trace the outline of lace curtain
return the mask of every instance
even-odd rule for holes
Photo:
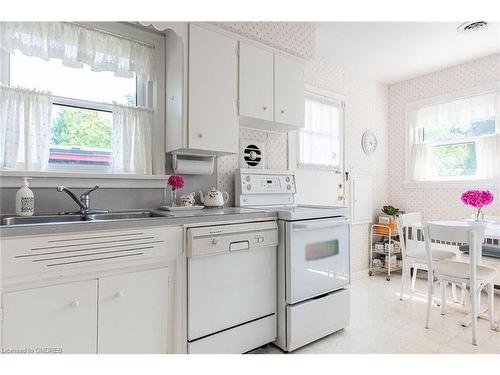
[[[152,139],[153,117],[153,111],[149,109],[140,107],[127,107],[114,104],[113,109],[112,151],[113,161],[113,172],[120,173],[152,174]]]
[[[39,57],[45,60],[52,58],[60,58],[65,66],[80,68],[85,64],[89,65],[93,71],[112,71],[117,76],[131,78],[134,73],[143,80],[148,81],[154,80],[154,48],[145,44],[89,28],[82,25],[65,22],[0,22],[0,47],[9,53],[18,50],[25,55]]]
[[[318,169],[334,169],[339,165],[340,151],[340,137],[339,133],[340,125],[340,108],[333,102],[310,97],[305,100],[305,128],[300,130],[299,135],[299,166]]]
[[[49,153],[51,114],[51,98],[49,94],[30,90],[0,86],[0,169],[25,170],[45,170],[48,163]]]
[[[493,118],[498,122],[500,111],[500,92],[494,92],[453,100],[448,102],[414,108],[408,111],[407,116],[410,133],[410,167],[409,176],[415,181],[424,181],[430,179],[431,161],[431,145],[422,142],[419,136],[422,129],[451,128],[460,128],[469,130],[474,121]],[[487,136],[479,136],[476,141],[477,167],[477,178],[486,179],[500,179],[500,134]],[[496,127],[498,133],[500,126],[497,122]]]

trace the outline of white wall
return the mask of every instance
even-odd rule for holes
[[[418,211],[423,213],[426,219],[461,219],[469,216],[472,212],[471,208],[463,205],[460,200],[460,194],[471,186],[443,187],[409,187],[402,184],[404,177],[405,129],[405,109],[406,103],[449,93],[500,81],[500,54],[496,54],[419,77],[392,85],[389,89],[389,137],[390,149],[389,156],[390,195],[393,203],[407,211]],[[485,214],[500,216],[500,181],[494,185],[488,187],[496,196],[495,204],[485,209]]]

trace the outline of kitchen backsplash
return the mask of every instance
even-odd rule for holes
[[[217,168],[218,186],[220,190],[226,191],[231,195],[228,203],[229,207],[234,205],[234,173],[237,168],[246,168],[247,166],[241,162],[241,153],[246,145],[247,141],[253,141],[263,145],[263,158],[261,166],[267,169],[279,169],[283,170],[288,168],[288,134],[275,133],[246,128],[240,128],[240,153],[237,155],[230,155],[218,158],[217,163]]]

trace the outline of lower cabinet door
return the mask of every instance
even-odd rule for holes
[[[4,317],[3,324],[3,352],[52,353],[97,353],[97,280],[91,280],[6,293],[3,296]]]
[[[101,278],[99,280],[98,353],[126,353],[135,354],[158,353],[167,353],[168,321],[168,268],[163,268]]]

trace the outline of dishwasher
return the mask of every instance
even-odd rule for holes
[[[278,230],[276,220],[249,223],[196,227],[187,229],[187,264],[188,270],[187,279],[187,307],[188,311],[187,330],[187,345],[188,353],[199,354],[219,353],[224,354],[243,353],[274,341],[277,336],[277,256]]]

